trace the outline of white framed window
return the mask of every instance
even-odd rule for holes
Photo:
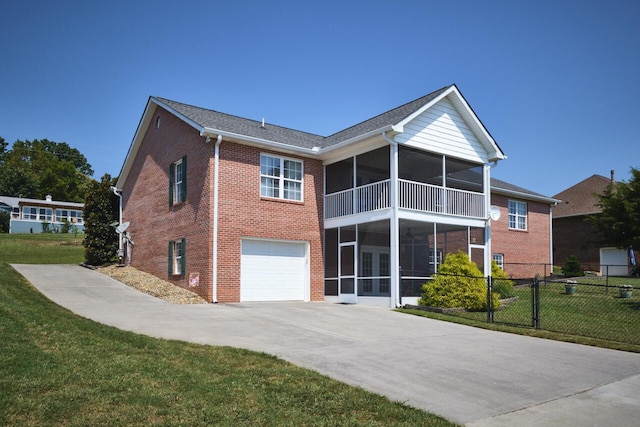
[[[493,260],[503,271],[504,269],[504,254],[500,253],[494,253],[493,256]]]
[[[302,161],[272,155],[260,154],[260,196],[266,197],[297,201],[303,201],[302,185],[303,181],[303,165]]]
[[[442,264],[443,256],[443,251],[440,249],[435,250],[431,249],[429,251],[429,270],[431,274],[436,273],[437,271],[438,266]]]
[[[63,209],[55,209],[55,221],[60,222],[67,221],[71,223],[76,223],[80,224],[83,223],[83,213],[82,211]]]
[[[23,214],[22,219],[42,221],[52,221],[53,217],[53,209],[49,208],[45,208],[30,206],[24,206],[22,209]]]
[[[186,238],[179,239],[181,240],[170,241],[168,245],[168,273],[170,277],[175,276],[184,276],[186,268]]]
[[[169,176],[170,180],[169,185],[169,204],[172,206],[186,201],[186,185],[187,181],[186,172],[186,155],[176,162],[172,163],[169,168]]]
[[[522,230],[527,230],[527,206],[526,202],[516,201],[510,199],[508,203],[509,215],[508,221],[509,223],[509,229]]]

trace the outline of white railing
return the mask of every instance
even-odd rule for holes
[[[485,218],[485,194],[462,190],[446,188],[407,180],[398,180],[398,204],[399,208],[417,211],[475,218]],[[325,218],[328,219],[351,215],[358,213],[391,208],[389,193],[390,179],[371,184],[330,194],[325,196]]]
[[[357,213],[389,208],[389,188],[390,180],[386,180],[351,189],[342,191],[325,196],[325,219],[333,218],[350,215]]]
[[[356,196],[355,201],[358,213],[361,212],[367,212],[382,209],[390,208],[389,191],[390,180],[385,180],[356,188]]]
[[[399,192],[398,196],[400,208],[424,212],[439,213],[456,216],[476,218],[485,218],[485,194],[456,189],[446,188],[433,185],[404,180],[399,180],[398,185]]]

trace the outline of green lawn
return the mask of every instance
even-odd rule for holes
[[[456,322],[491,329],[599,346],[609,348],[640,352],[640,278],[609,278],[609,287],[605,286],[605,278],[583,278],[578,280],[577,292],[573,295],[566,294],[564,283],[550,283],[540,285],[540,330],[531,329],[531,290],[527,287],[519,287],[514,290],[519,299],[517,303],[512,303],[494,312],[494,323],[486,323],[486,312],[458,313],[451,315],[434,314],[426,312],[402,310],[423,316]],[[617,285],[630,284],[635,288],[631,299],[620,298]]]
[[[0,425],[40,426],[45,425],[85,426],[90,425],[181,425],[312,426],[360,425],[454,426],[446,420],[295,366],[269,355],[232,348],[205,346],[151,338],[126,332],[79,317],[47,300],[10,267],[7,262],[33,263],[48,262],[81,262],[82,247],[63,244],[60,236],[26,236],[22,239],[0,234],[0,387]]]
[[[0,262],[32,264],[78,264],[84,261],[84,248],[82,244],[83,235],[63,234],[0,234]]]

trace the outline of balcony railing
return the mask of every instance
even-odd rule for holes
[[[398,208],[422,212],[435,213],[472,218],[485,218],[485,194],[443,187],[405,180],[398,180]],[[358,213],[390,208],[389,192],[390,180],[386,180],[371,184],[330,194],[325,196],[325,218],[328,219],[351,215]]]
[[[363,212],[367,212],[382,209],[390,208],[389,197],[389,188],[390,180],[386,180],[351,189],[345,190],[325,196],[325,218],[333,218],[345,216]]]

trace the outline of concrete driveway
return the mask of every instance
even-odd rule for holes
[[[234,346],[268,353],[342,381],[440,415],[452,421],[471,426],[636,426],[640,415],[640,354],[622,352],[490,331],[397,313],[387,309],[362,306],[321,303],[252,303],[205,305],[173,305],[139,292],[97,272],[75,266],[51,265],[12,265],[15,269],[52,301],[80,315],[105,324],[155,337],[181,340],[204,344]]]

